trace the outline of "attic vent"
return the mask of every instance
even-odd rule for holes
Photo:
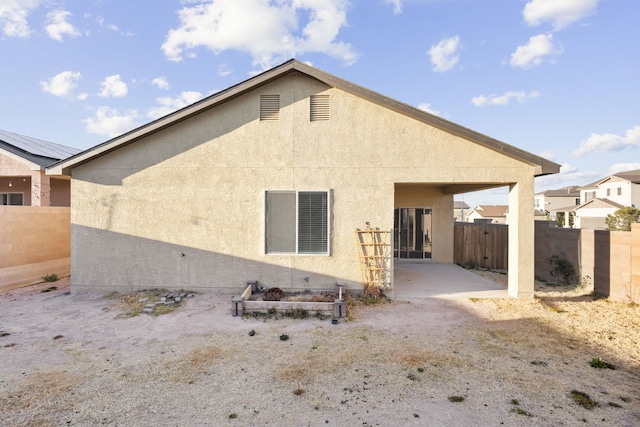
[[[330,96],[325,94],[326,95],[311,95],[310,100],[310,121],[329,121],[331,116],[330,100]]]
[[[279,95],[260,95],[260,121],[278,121],[280,108]]]

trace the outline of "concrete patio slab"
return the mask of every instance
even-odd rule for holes
[[[508,298],[507,288],[475,274],[455,264],[397,262],[396,260],[394,267],[395,300],[406,301],[427,298],[454,299],[479,298]]]

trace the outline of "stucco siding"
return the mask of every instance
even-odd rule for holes
[[[353,230],[369,224],[389,231],[393,226],[393,208],[406,203],[434,207],[433,256],[435,261],[453,262],[453,194],[446,193],[438,186],[445,183],[509,183],[532,180],[533,167],[385,108],[296,73],[280,79],[73,169],[72,198],[72,283],[74,290],[158,287],[238,291],[247,280],[258,280],[265,286],[278,286],[285,289],[332,289],[337,281],[358,289],[360,276]],[[326,256],[279,256],[265,254],[265,191],[277,190],[330,190],[330,254]],[[331,121],[309,122],[309,95],[320,93],[331,95]],[[280,121],[271,122],[258,121],[259,94],[280,94]],[[424,183],[414,189],[395,185],[405,183]]]

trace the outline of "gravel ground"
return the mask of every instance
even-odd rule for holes
[[[125,318],[120,300],[97,295],[68,294],[68,278],[52,284],[59,288],[45,293],[50,283],[0,293],[0,426],[137,425],[216,426],[494,426],[557,426],[561,425],[640,426],[640,306],[598,300],[586,295],[588,291],[539,286],[537,301],[424,299],[372,307],[356,306],[354,320],[333,325],[329,319],[260,319],[231,317],[229,296],[196,294],[173,312],[159,316],[143,315]],[[587,394],[598,405],[590,409],[580,406],[571,396],[572,390]],[[616,369],[594,369],[589,362],[598,356]],[[485,271],[481,274],[500,282],[501,275]]]

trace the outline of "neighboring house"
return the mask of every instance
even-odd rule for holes
[[[580,187],[576,186],[570,186],[559,189],[548,190],[534,194],[534,210],[541,211],[550,214],[550,219],[555,220],[555,210],[559,208],[565,208],[571,206],[576,206],[580,204]]]
[[[466,222],[483,222],[495,224],[506,224],[507,222],[508,205],[478,205],[466,215]]]
[[[248,280],[257,280],[265,287],[277,286],[284,289],[335,289],[336,281],[354,290],[363,289],[354,231],[367,225],[384,230],[396,229],[400,243],[397,258],[414,258],[419,251],[436,263],[453,263],[454,195],[489,188],[508,186],[513,228],[509,229],[509,294],[516,297],[533,298],[534,266],[532,261],[534,226],[533,211],[518,209],[533,200],[534,177],[560,172],[557,164],[339,78],[294,59],[146,125],[48,167],[48,175],[72,177],[72,290],[130,290],[148,287],[239,292]]]
[[[624,207],[624,206],[606,199],[601,199],[595,198],[577,207],[573,210],[574,218],[573,228],[579,228],[601,230],[607,230],[606,219],[607,215],[615,213],[618,210]]]
[[[68,176],[58,176],[54,177],[46,175],[45,167],[79,152],[81,150],[46,141],[5,131],[0,130],[0,205],[49,206],[69,206],[70,200],[70,181]]]
[[[569,214],[573,216],[573,228],[580,228],[606,230],[606,217],[624,207],[631,206],[636,207],[640,206],[640,169],[610,175],[580,188],[581,202],[580,206],[568,206],[556,208],[555,212],[563,212],[567,219]],[[565,227],[569,227],[569,221],[565,221]]]
[[[465,219],[466,215],[469,211],[470,207],[463,201],[454,201],[454,209],[453,216],[455,221],[459,222],[463,222]]]

